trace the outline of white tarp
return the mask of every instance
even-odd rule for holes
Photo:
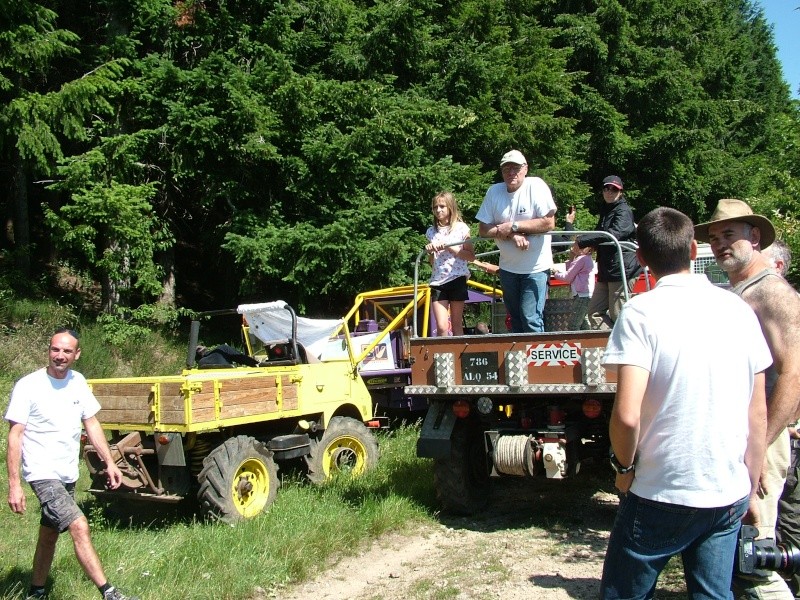
[[[237,312],[245,317],[253,335],[264,343],[291,338],[292,321],[290,312],[285,309],[286,304],[283,300],[266,303],[241,305],[237,308]],[[319,357],[325,349],[328,339],[342,323],[342,319],[314,319],[303,317],[297,317],[297,341],[309,352]]]
[[[384,339],[375,346],[359,365],[359,372],[379,371],[396,368],[391,341],[388,334]],[[349,356],[344,339],[335,338],[328,341],[321,357],[321,361],[332,360],[347,360]],[[384,331],[362,335],[351,335],[354,354],[358,355],[362,352],[378,337],[384,334]]]

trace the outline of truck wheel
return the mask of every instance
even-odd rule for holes
[[[198,498],[201,506],[210,516],[229,522],[256,517],[274,501],[279,485],[277,474],[278,468],[273,459],[272,454],[262,443],[249,436],[238,436],[229,439],[212,451],[203,461],[203,468],[198,477],[199,485]]]
[[[358,420],[347,417],[334,417],[330,421],[321,439],[312,445],[310,455],[307,459],[309,479],[315,483],[320,483],[340,473],[359,476],[376,465],[379,454],[377,440],[367,427]]]
[[[451,448],[450,457],[446,459],[435,459],[434,464],[434,483],[437,499],[446,511],[461,515],[471,515],[485,507],[488,502],[491,488],[482,432],[477,428],[462,421],[457,421],[451,437]]]

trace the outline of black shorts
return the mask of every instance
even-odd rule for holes
[[[431,285],[431,293],[432,301],[465,301],[468,299],[467,282],[467,276],[462,276],[440,285]]]

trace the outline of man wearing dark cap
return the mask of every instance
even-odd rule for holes
[[[544,332],[543,312],[550,270],[553,266],[550,235],[544,235],[554,229],[556,208],[549,186],[539,177],[527,177],[528,167],[524,156],[519,150],[511,150],[502,157],[500,164],[503,181],[490,187],[476,216],[481,237],[495,239],[500,252],[499,275],[506,307],[510,315],[513,332]]]
[[[800,402],[800,354],[796,350],[800,345],[800,297],[788,283],[774,271],[760,251],[775,240],[775,226],[765,217],[754,214],[746,203],[737,199],[721,199],[710,220],[695,227],[695,236],[698,241],[709,242],[717,263],[729,276],[733,291],[744,299],[755,312],[772,355],[773,365],[767,372],[766,385],[768,407],[766,440],[768,447],[757,497],[751,500],[750,518],[759,529],[759,538],[774,538],[778,506],[789,466],[790,446],[787,424],[795,420]],[[734,589],[737,598],[757,599],[794,597],[777,571],[769,571],[760,576],[734,577]],[[724,352],[726,348],[710,348],[711,352]]]
[[[633,251],[623,251],[624,269],[620,266],[617,246],[610,242],[607,236],[589,234],[577,237],[577,243],[580,248],[592,247],[597,249],[597,262],[598,270],[597,281],[587,311],[587,315],[592,329],[610,329],[616,320],[625,301],[625,291],[623,281],[623,271],[631,288],[634,279],[640,271],[640,266]],[[623,181],[619,176],[611,175],[603,180],[602,196],[604,201],[601,207],[596,230],[611,233],[618,241],[634,241],[636,228],[632,211],[625,198]]]

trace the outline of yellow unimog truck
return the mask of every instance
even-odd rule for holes
[[[111,502],[115,499],[173,503],[196,497],[206,514],[228,522],[257,516],[273,502],[279,485],[277,463],[286,459],[305,464],[310,479],[318,483],[342,472],[357,476],[374,466],[379,458],[378,444],[370,428],[378,427],[371,419],[372,401],[350,350],[346,357],[321,361],[312,347],[321,348],[342,321],[320,325],[318,320],[298,318],[286,303],[280,301],[236,308],[242,316],[249,352],[238,354],[228,347],[209,351],[197,346],[199,321],[192,322],[186,368],[180,375],[88,380],[102,408],[97,417],[109,433],[112,455],[123,474],[123,484],[116,490],[106,489],[104,464],[90,444],[85,445],[83,454],[92,479],[90,492]],[[341,335],[343,344],[349,345],[349,335]]]

